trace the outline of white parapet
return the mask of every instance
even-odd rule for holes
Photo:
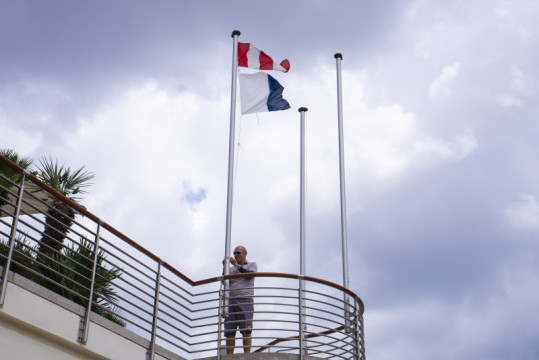
[[[83,345],[78,340],[79,329],[84,308],[69,301],[31,282],[16,274],[11,274],[7,289],[4,306],[0,310],[0,347],[3,359],[15,359],[24,360],[29,359],[79,360],[84,359],[147,360],[149,342],[102,318],[98,322],[90,321],[89,338],[87,344]],[[182,358],[173,354],[162,355],[156,354],[155,360],[177,360]]]

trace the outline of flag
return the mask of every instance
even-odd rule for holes
[[[276,111],[289,109],[291,105],[281,96],[284,88],[278,81],[268,74],[264,72],[258,72],[253,74],[240,74],[239,76],[241,97],[240,96],[241,106],[241,113],[246,114],[260,112]]]
[[[279,65],[270,57],[264,52],[258,49],[249,43],[244,43],[238,42],[238,66],[245,67],[262,70],[275,70],[284,72],[288,72],[290,68],[290,64],[287,59],[283,60]]]

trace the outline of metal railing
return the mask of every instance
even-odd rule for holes
[[[79,330],[79,340],[83,345],[88,340],[90,313],[94,312],[148,341],[149,359],[153,359],[157,349],[162,348],[187,359],[214,356],[220,357],[225,347],[223,332],[223,320],[226,314],[223,280],[241,277],[255,277],[254,300],[255,307],[251,352],[290,353],[324,358],[365,359],[363,324],[364,305],[357,295],[344,287],[321,279],[293,274],[263,272],[222,276],[194,281],[78,204],[68,199],[1,155],[0,161],[22,175],[20,181],[14,182],[0,172],[0,264],[3,268],[0,291],[0,308],[5,300],[9,270],[17,272],[87,308]],[[68,222],[69,209],[80,215]],[[236,351],[243,351],[240,340]]]

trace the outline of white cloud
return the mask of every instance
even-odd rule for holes
[[[516,66],[511,66],[509,71],[510,75],[509,89],[504,93],[498,97],[498,102],[501,106],[506,107],[516,107],[520,108],[524,105],[524,101],[521,99],[522,95],[526,93],[527,88],[524,75],[522,71]]]
[[[524,105],[523,101],[513,94],[507,93],[503,93],[505,94],[500,95],[497,100],[500,105],[504,107],[515,107],[520,108]]]
[[[363,176],[372,176],[374,184],[379,184],[380,180],[392,182],[412,169],[426,169],[438,166],[447,161],[460,160],[470,155],[477,146],[477,141],[471,129],[466,129],[461,133],[449,139],[431,136],[422,129],[421,123],[415,113],[405,111],[400,105],[391,105],[370,110],[366,110],[362,116],[363,120],[355,130],[359,137],[349,145],[352,149],[351,168],[355,171],[362,167]]]
[[[0,147],[12,149],[22,156],[27,156],[33,153],[33,152],[40,144],[43,137],[43,133],[37,133],[20,128],[12,127],[12,120],[8,119],[8,116],[3,116],[0,108],[0,127],[2,130],[2,143]]]
[[[431,137],[427,137],[414,143],[413,154],[418,157],[435,157],[437,160],[442,159],[448,160],[455,159],[461,159],[466,157],[476,149],[477,145],[477,140],[469,130],[463,133],[458,135],[454,139],[450,141],[442,139],[436,139]]]
[[[522,194],[519,200],[507,206],[503,211],[506,218],[515,226],[522,229],[528,229],[539,230],[539,203],[535,195],[529,194]]]
[[[440,75],[433,80],[429,86],[428,91],[430,98],[443,98],[448,97],[451,93],[451,81],[459,74],[460,64],[456,62],[449,66],[445,66],[442,71]]]
[[[497,24],[507,33],[516,35],[516,40],[520,40],[525,43],[536,41],[537,31],[536,23],[537,9],[536,10],[537,3],[533,0],[520,0],[517,7],[514,2],[509,0],[498,0],[493,7]]]
[[[525,91],[526,89],[525,80],[523,72],[517,67],[513,65],[510,69],[511,80],[510,87],[512,90],[521,91]]]
[[[209,243],[208,256],[222,257],[214,253],[223,250],[212,245],[213,235],[222,226],[225,206],[224,192],[226,179],[226,155],[223,150],[227,149],[228,99],[208,99],[189,92],[169,92],[152,80],[136,86],[132,86],[100,106],[93,112],[81,116],[78,131],[69,134],[61,148],[62,160],[74,167],[86,164],[86,169],[96,174],[90,193],[83,201],[84,205],[107,222],[124,231],[136,241],[156,254],[164,255],[173,264],[181,259],[182,269],[188,273],[204,265],[194,257],[181,258],[181,250],[195,243]]]

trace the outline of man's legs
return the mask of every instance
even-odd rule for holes
[[[233,354],[235,349],[235,339],[236,327],[239,327],[242,334],[244,353],[250,353],[252,341],[251,334],[253,310],[253,303],[252,299],[241,299],[237,298],[230,301],[229,316],[225,321],[226,346],[227,354]]]
[[[228,307],[229,316],[225,320],[224,329],[225,327],[226,345],[226,350],[227,354],[233,354],[235,350],[235,341],[236,333],[238,325],[237,321],[239,320],[239,313],[241,312],[241,308],[236,305],[238,301],[235,299],[231,299],[229,302],[229,309]]]
[[[227,354],[233,354],[235,349],[235,332],[231,332],[226,334],[226,350]]]
[[[252,341],[251,335],[252,331],[250,330],[244,330],[246,331],[242,331],[243,341],[244,353],[250,353]]]

